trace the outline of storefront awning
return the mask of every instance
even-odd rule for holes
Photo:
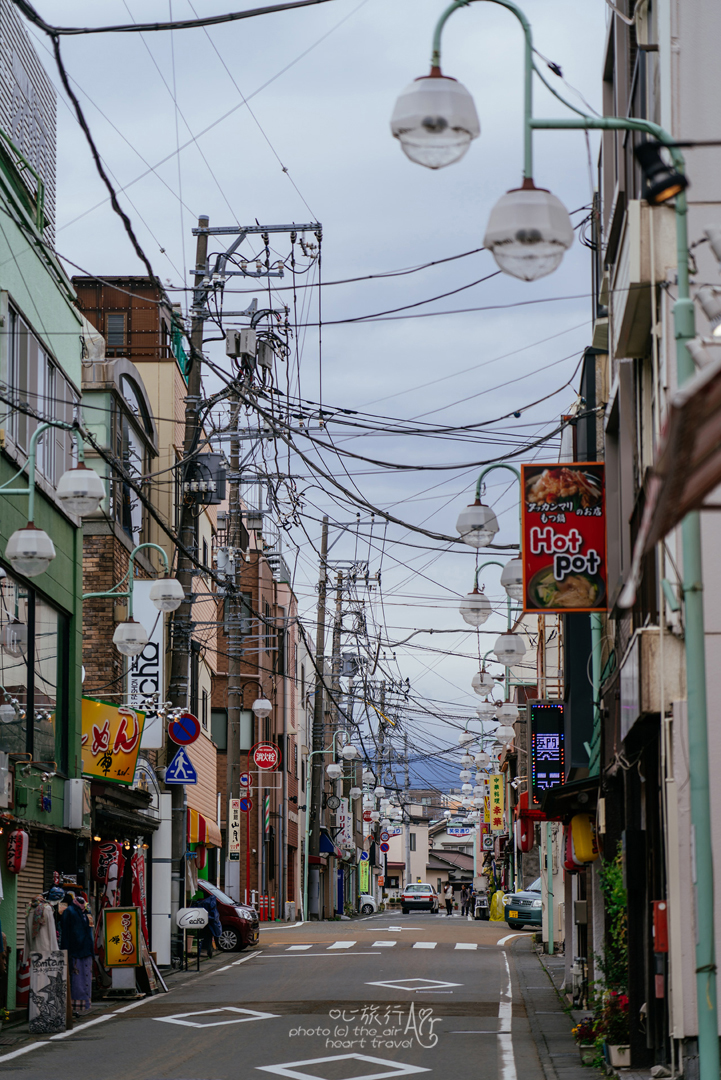
[[[189,843],[201,844],[207,847],[222,847],[222,839],[219,827],[215,821],[206,817],[198,811],[188,808],[187,813],[187,838]]]
[[[720,504],[707,505],[705,499],[721,482],[721,359],[706,366],[672,395],[663,432],[656,452],[653,473],[647,486],[644,512],[634,549],[630,578],[619,600],[619,606],[627,608],[633,605],[640,578],[642,558],[694,509],[721,509]]]
[[[320,854],[332,855],[339,859],[343,858],[342,852],[333,841],[329,833],[322,826],[320,836]]]

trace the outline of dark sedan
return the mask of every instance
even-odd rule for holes
[[[505,907],[505,919],[509,927],[520,928],[527,926],[540,927],[542,923],[542,905],[541,878],[539,877],[526,889],[508,895]]]
[[[237,904],[226,894],[215,885],[205,880],[199,880],[198,885],[202,891],[215,897],[222,930],[217,946],[223,951],[240,951],[246,948],[257,946],[259,939],[259,919],[257,911],[249,905]]]

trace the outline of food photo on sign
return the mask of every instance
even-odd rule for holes
[[[536,464],[522,466],[522,532],[524,611],[579,612],[605,611],[607,594],[605,490],[604,464],[580,462],[560,465]]]

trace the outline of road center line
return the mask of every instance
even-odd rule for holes
[[[507,955],[504,951],[503,956],[506,972],[506,988],[501,990],[501,997],[498,1014],[499,1020],[499,1030],[500,1068],[501,1080],[517,1080],[517,1076],[511,1031],[512,1017],[512,987],[510,967]]]

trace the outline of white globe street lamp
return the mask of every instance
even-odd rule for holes
[[[551,273],[557,269],[567,249],[572,245],[574,234],[568,213],[558,198],[545,189],[536,188],[531,179],[525,179],[522,188],[508,191],[492,209],[483,243],[491,251],[498,266],[503,272],[525,281],[534,281]]]
[[[48,534],[37,528],[33,523],[28,523],[25,528],[14,532],[10,537],[6,547],[5,556],[14,571],[27,577],[36,577],[46,570],[56,555],[55,549],[52,541]]]
[[[499,662],[505,666],[509,667],[520,662],[526,653],[526,648],[520,636],[510,631],[499,636],[494,645],[494,652]]]
[[[510,742],[515,736],[514,730],[511,726],[505,725],[501,725],[496,730],[495,737],[504,744]]]
[[[362,775],[362,782],[365,784],[371,784],[375,782],[375,776],[373,772],[368,769],[364,769]]]
[[[519,714],[519,710],[518,705],[514,702],[505,702],[500,705],[497,712],[498,720],[502,723],[514,723],[518,720]]]
[[[439,69],[433,68],[430,75],[419,78],[406,87],[397,100],[390,122],[393,136],[398,139],[405,154],[413,162],[432,169],[438,169],[458,161],[465,155],[472,140],[480,134],[480,126],[472,96],[464,86],[456,80],[442,75]]]
[[[96,512],[106,493],[104,482],[95,470],[90,469],[81,462],[74,468],[63,473],[58,482],[55,495],[65,510],[78,516],[85,516]]]
[[[380,812],[373,810],[370,815],[371,821],[376,822],[380,820]]]
[[[342,774],[342,766],[335,762],[331,762],[326,765],[326,772],[329,779],[334,781],[340,778]]]
[[[458,738],[458,742],[460,745],[464,745],[474,741],[475,737],[476,737],[473,733],[468,731],[464,731],[459,734]]]
[[[150,600],[159,611],[169,612],[177,609],[185,598],[184,590],[180,582],[176,578],[168,577],[154,582],[149,591]]]
[[[476,765],[483,768],[487,767],[490,763],[490,758],[489,754],[484,751],[482,751],[475,755],[475,761]]]
[[[501,574],[501,583],[510,599],[520,601],[523,597],[523,566],[521,557],[516,557],[505,564]]]
[[[484,669],[479,670],[481,671],[475,673],[471,682],[472,689],[478,694],[482,696],[488,695],[495,688],[495,680],[491,674]]]
[[[127,656],[136,656],[140,654],[148,643],[148,634],[144,627],[131,618],[118,624],[113,635],[113,642],[120,653]]]
[[[466,768],[459,773],[459,779],[463,782],[469,781],[471,777],[471,774]]]
[[[379,785],[375,788],[373,793],[375,797],[379,798],[379,799],[384,797],[386,793],[385,788],[381,785]]]
[[[353,744],[346,744],[341,751],[342,757],[346,760],[351,761],[356,759],[360,755],[358,750]]]
[[[487,701],[483,701],[477,706],[476,711],[480,719],[485,720],[491,719],[496,714],[496,703],[491,700]]]
[[[473,786],[469,783],[464,783],[461,787],[462,794],[466,795],[470,795],[473,791]]]
[[[354,801],[358,799],[362,794],[362,790],[357,787],[351,787],[349,791],[349,798]]]
[[[468,505],[460,514],[457,520],[456,528],[462,540],[470,546],[479,548],[488,546],[499,531],[499,525],[495,514],[492,508],[481,503],[477,498],[475,503]]]
[[[255,716],[259,719],[263,719],[269,716],[272,710],[272,705],[270,701],[264,697],[260,697],[254,701],[251,708]]]
[[[486,622],[492,612],[492,607],[490,602],[483,591],[476,588],[471,592],[469,592],[459,605],[459,611],[465,622],[470,625],[478,627]]]

